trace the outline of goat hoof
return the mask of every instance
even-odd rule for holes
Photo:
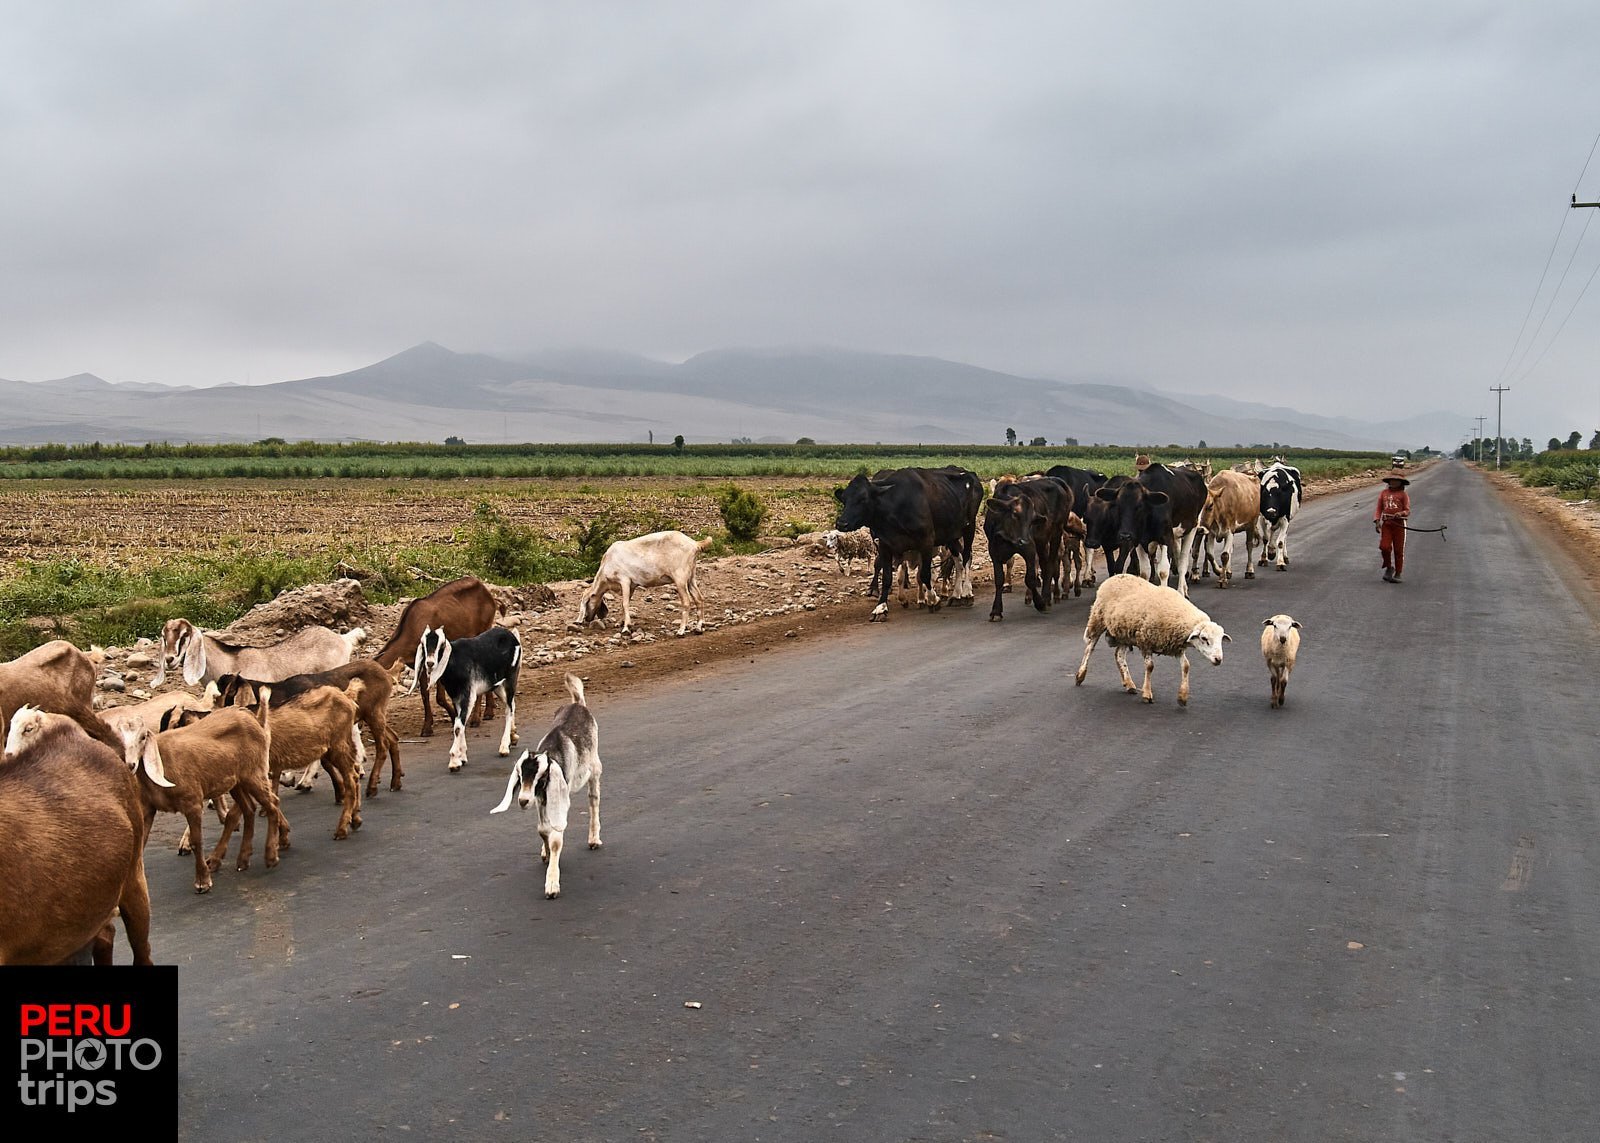
[[[349,832],[347,829],[341,828],[336,830],[333,836],[334,840],[344,840],[348,838]]]
[[[559,898],[561,894],[559,889],[555,890],[547,890],[544,896],[548,899],[552,899]]]
[[[212,888],[212,884],[209,882],[202,883],[196,882],[195,889],[196,894],[204,894],[209,892]]]
[[[236,866],[236,870],[242,872],[248,870],[250,863],[249,858],[241,857]]]
[[[214,857],[208,857],[205,862],[208,869],[214,873],[220,869],[221,863],[220,858]]]
[[[402,783],[401,778],[397,777],[391,780],[390,789],[393,791],[398,791],[402,789]]]
[[[594,840],[587,845],[590,850],[596,850],[602,848],[602,842],[598,840]]]

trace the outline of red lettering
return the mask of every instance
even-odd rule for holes
[[[52,1004],[48,1006],[48,1035],[53,1036],[71,1036],[71,1030],[70,1019],[73,1005],[63,1003],[61,1004]]]
[[[46,1011],[43,1005],[25,1003],[20,1008],[21,1035],[26,1037],[35,1026],[44,1023],[46,1016]]]
[[[100,1010],[93,1005],[79,1004],[74,1006],[74,1037],[81,1038],[87,1036],[100,1037]]]
[[[104,1034],[108,1037],[120,1037],[127,1036],[131,1029],[132,1022],[131,1011],[131,1004],[123,1004],[122,1019],[120,1027],[114,1027],[112,1021],[111,1006],[106,1004],[104,1022],[105,1030]]]

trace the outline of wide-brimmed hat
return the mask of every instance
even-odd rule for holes
[[[1382,477],[1383,481],[1388,482],[1398,481],[1403,485],[1407,485],[1411,482],[1409,477],[1405,472],[1392,470]]]
[[[1150,467],[1151,463],[1150,456],[1143,454],[1138,454],[1135,459],[1134,465],[1137,470],[1142,472]]]

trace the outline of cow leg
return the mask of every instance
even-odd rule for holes
[[[892,588],[894,569],[898,561],[890,554],[885,546],[880,545],[876,561],[874,581],[878,602],[869,618],[869,622],[887,621],[888,609],[888,598]]]
[[[1049,609],[1050,603],[1047,589],[1042,581],[1037,564],[1036,554],[1032,550],[1024,552],[1025,583],[1031,596],[1034,608],[1040,612],[1045,612]]]
[[[1003,560],[998,558],[994,562],[995,573],[994,582],[994,598],[989,619],[993,622],[1003,621],[1003,594],[1009,588],[1005,583],[1005,568],[1010,558]]]
[[[1153,703],[1153,695],[1152,680],[1155,667],[1155,655],[1146,650],[1143,654],[1144,662],[1144,681],[1141,696],[1143,703]]]
[[[918,583],[922,598],[919,602],[926,606],[929,611],[938,611],[943,603],[933,585],[933,555],[930,550],[923,554],[918,576]]]

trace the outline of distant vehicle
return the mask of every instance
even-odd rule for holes
[[[1397,454],[1391,457],[1391,463],[1394,468],[1405,468],[1408,459],[1403,455]]]

